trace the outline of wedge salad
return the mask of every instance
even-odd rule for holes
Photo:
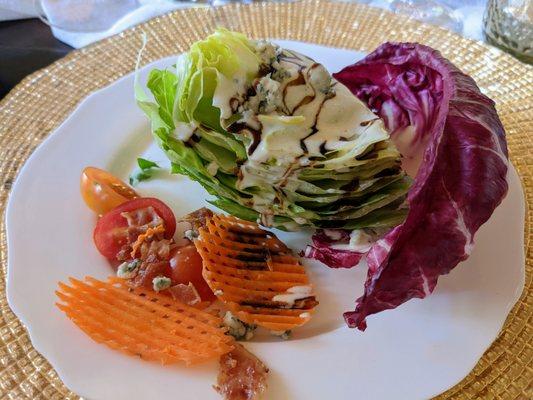
[[[160,146],[171,161],[175,171],[186,175],[202,184],[216,198],[210,202],[228,213],[244,219],[285,230],[296,230],[303,226],[352,229],[393,227],[404,220],[406,214],[405,199],[411,182],[401,167],[401,156],[392,143],[381,119],[369,109],[342,84],[335,80],[325,68],[308,57],[265,41],[253,42],[240,34],[220,29],[203,41],[195,43],[189,51],[178,58],[175,67],[165,70],[151,70],[147,86],[153,95],[155,103],[139,88],[136,92],[138,103],[151,120],[153,132]]]
[[[475,234],[506,195],[508,159],[505,134],[492,101],[481,93],[475,82],[435,50],[417,43],[386,43],[360,61],[332,75],[312,58],[263,40],[252,40],[239,33],[220,29],[177,58],[175,64],[165,70],[151,69],[145,88],[135,79],[135,100],[150,120],[152,134],[171,164],[171,173],[182,174],[201,184],[212,197],[207,200],[224,214],[204,208],[177,218],[168,206],[156,198],[138,196],[136,190],[107,172],[91,166],[82,172],[81,193],[86,203],[98,216],[93,238],[97,251],[110,262],[114,274],[106,282],[89,277],[59,284],[58,307],[94,340],[125,353],[165,364],[181,362],[186,365],[219,359],[219,374],[215,388],[226,400],[257,399],[267,390],[268,367],[236,341],[251,340],[259,329],[285,339],[310,321],[319,304],[301,257],[314,258],[331,268],[354,268],[363,261],[369,266],[363,296],[357,299],[355,309],[343,314],[348,327],[366,330],[366,316],[396,307],[413,298],[424,298],[434,290],[439,276],[448,273],[471,254]],[[314,228],[307,249],[290,249],[275,236],[275,229],[290,231]],[[130,180],[133,185],[150,178],[150,170],[160,166],[148,160],[138,159],[142,171]]]

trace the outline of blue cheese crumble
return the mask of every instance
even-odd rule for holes
[[[154,291],[158,292],[165,289],[169,288],[171,285],[171,279],[167,277],[161,276],[157,276],[152,280],[153,286]]]
[[[135,259],[129,262],[124,262],[118,266],[117,271],[117,277],[124,279],[129,279],[134,277],[137,273],[138,268],[139,268],[142,262],[138,259]]]
[[[291,330],[287,330],[285,331],[271,331],[271,334],[275,336],[277,336],[284,340],[288,340],[291,336],[292,335],[292,331]]]
[[[237,318],[228,310],[223,317],[223,324],[229,328],[228,333],[232,336],[237,340],[250,340],[254,335],[255,330],[257,326],[247,324]]]

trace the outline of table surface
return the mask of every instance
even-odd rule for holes
[[[19,82],[26,76],[37,70],[46,66],[70,52],[73,48],[59,41],[53,36],[49,27],[38,19],[27,19],[21,20],[0,22],[0,98],[2,98]]]

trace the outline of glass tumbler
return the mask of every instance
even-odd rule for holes
[[[487,6],[484,17],[484,35],[487,42],[513,55],[526,63],[533,64],[533,0],[489,0]]]

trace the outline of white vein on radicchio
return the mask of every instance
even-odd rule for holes
[[[361,61],[340,71],[334,77],[346,86],[384,120],[393,140],[404,157],[404,169],[413,171],[416,177],[408,196],[409,210],[406,220],[375,243],[366,255],[368,270],[363,296],[357,299],[355,310],[343,313],[348,326],[365,330],[366,316],[397,307],[412,298],[424,298],[434,290],[439,276],[448,273],[460,262],[467,259],[472,249],[474,234],[489,217],[505,196],[508,186],[506,181],[508,157],[504,130],[495,110],[494,102],[482,94],[472,78],[464,74],[437,51],[426,46],[409,43],[385,43]],[[314,239],[314,249],[308,250],[308,254],[334,267],[355,265],[362,254],[348,256],[342,262],[342,254],[335,255],[334,250],[322,251],[327,245],[320,231]]]

